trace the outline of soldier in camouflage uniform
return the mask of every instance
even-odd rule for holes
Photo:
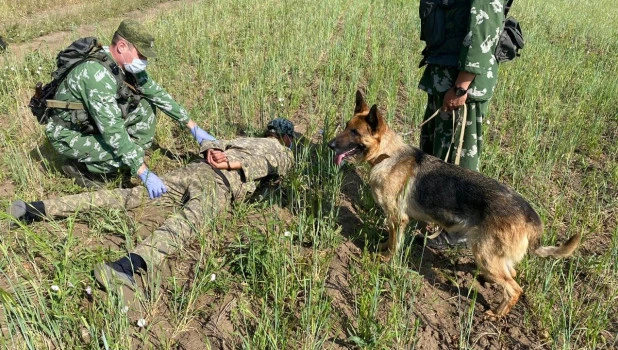
[[[203,140],[215,139],[191,120],[186,110],[180,105],[146,73],[145,69],[148,59],[156,56],[153,37],[137,21],[125,20],[120,25],[115,33],[110,47],[102,47],[116,64],[114,69],[110,70],[97,60],[88,60],[74,67],[60,85],[53,99],[63,101],[81,103],[86,111],[78,111],[67,109],[54,109],[45,131],[50,143],[57,152],[71,160],[63,169],[67,175],[75,177],[80,185],[92,187],[96,184],[88,174],[101,174],[112,173],[121,168],[128,169],[132,176],[139,175],[149,191],[151,197],[156,197],[165,192],[165,186],[154,173],[149,172],[144,160],[144,152],[152,146],[157,120],[155,111],[157,107],[174,120],[190,129],[199,144]],[[125,82],[130,86],[132,104],[121,104],[119,92]]]
[[[418,86],[428,94],[424,120],[428,119],[439,109],[440,113],[421,128],[420,147],[423,151],[451,163],[455,163],[462,126],[462,118],[465,106],[467,113],[459,165],[465,168],[478,171],[483,139],[483,123],[486,117],[489,101],[493,94],[498,79],[498,63],[494,55],[503,25],[506,0],[483,0],[453,1],[421,0],[419,10],[421,21],[421,38],[426,44],[420,66],[426,66]],[[449,244],[465,243],[463,239],[444,232],[436,239],[427,244],[436,248],[442,248]],[[453,120],[455,120],[455,130],[453,130]]]
[[[13,217],[27,223],[47,217],[66,217],[77,212],[85,212],[98,208],[134,209],[143,205],[166,205],[183,208],[170,216],[163,224],[144,240],[126,257],[108,264],[100,264],[95,267],[95,277],[107,290],[112,282],[118,282],[134,288],[133,272],[150,267],[156,267],[169,255],[177,251],[187,242],[195,238],[210,220],[230,208],[231,202],[242,200],[254,192],[258,181],[271,175],[282,176],[292,169],[294,159],[290,147],[294,136],[293,125],[290,121],[278,117],[269,123],[267,136],[275,136],[264,138],[240,138],[229,141],[202,141],[201,150],[205,159],[161,176],[169,188],[168,194],[153,201],[147,201],[145,190],[141,187],[126,189],[102,190],[78,194],[55,199],[26,203],[20,200],[14,202],[8,211]],[[217,156],[224,152],[225,158]]]
[[[494,53],[503,25],[505,0],[493,0],[447,1],[450,5],[438,4],[437,0],[421,0],[420,6],[421,26],[421,39],[426,42],[421,66],[427,64],[418,87],[427,93],[427,103],[424,119],[428,119],[437,110],[442,109],[438,116],[423,126],[421,132],[420,147],[423,151],[443,159],[449,154],[447,161],[453,163],[457,150],[457,142],[452,142],[454,132],[456,141],[460,135],[463,110],[462,105],[466,104],[467,116],[460,162],[461,166],[479,172],[479,159],[482,148],[482,127],[488,108],[488,103],[493,94],[498,79],[498,65]],[[455,133],[453,129],[453,110],[457,123]]]

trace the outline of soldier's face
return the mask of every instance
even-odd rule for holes
[[[134,45],[131,44],[127,41],[124,40],[119,44],[118,49],[124,62],[122,62],[123,65],[131,63],[135,59],[140,59],[146,61],[148,57],[141,55]]]

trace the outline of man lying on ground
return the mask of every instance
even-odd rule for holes
[[[293,123],[285,119],[279,118],[269,122],[266,138],[239,138],[228,141],[202,141],[200,151],[205,158],[161,176],[169,188],[168,193],[152,201],[148,201],[148,191],[142,186],[126,189],[101,190],[28,203],[18,200],[13,203],[8,211],[15,219],[27,223],[47,218],[59,218],[99,208],[133,209],[143,205],[174,205],[183,209],[169,216],[163,224],[139,244],[126,256],[114,262],[97,264],[94,269],[95,279],[108,291],[115,286],[124,285],[135,291],[134,274],[140,270],[157,269],[166,257],[178,251],[181,247],[195,238],[206,224],[220,213],[229,209],[232,202],[242,200],[254,192],[259,181],[269,176],[283,176],[292,168],[294,160],[291,147],[294,137]]]

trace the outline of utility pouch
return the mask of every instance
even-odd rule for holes
[[[519,50],[523,49],[525,43],[519,22],[514,17],[508,17],[504,23],[504,28],[500,36],[494,55],[499,63],[510,61],[520,56]]]
[[[49,117],[49,112],[48,114],[46,99],[53,97],[57,88],[57,81],[53,81],[43,86],[42,82],[37,82],[35,89],[35,94],[31,98],[28,105],[32,113],[37,119],[38,123],[43,125],[48,123]]]

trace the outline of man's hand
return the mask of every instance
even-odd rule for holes
[[[152,199],[159,197],[163,194],[167,192],[167,188],[159,177],[146,168],[143,172],[138,175],[147,189],[150,197]]]
[[[199,126],[195,125],[195,126],[191,128],[191,132],[194,137],[198,143],[199,144],[201,144],[203,140],[210,141],[215,141],[216,139],[211,135],[207,132],[199,127]]]
[[[461,96],[456,96],[454,89],[450,89],[445,93],[443,104],[441,108],[443,112],[450,112],[457,109],[465,104],[468,95],[467,93]]]
[[[215,166],[218,164],[227,162],[227,157],[223,151],[216,149],[209,149],[207,150],[206,159],[208,163],[209,164]]]
[[[241,162],[235,161],[231,161],[233,162],[228,161],[227,157],[223,151],[215,149],[208,149],[206,153],[206,159],[207,163],[214,167],[218,169],[225,170],[237,170],[242,168]]]

